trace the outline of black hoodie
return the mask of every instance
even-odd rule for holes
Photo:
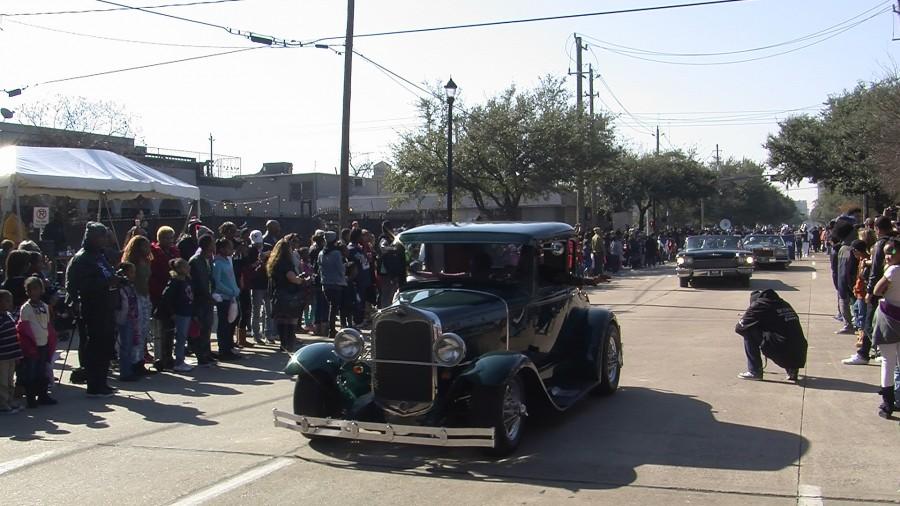
[[[772,289],[768,289],[761,291],[754,291],[751,295],[751,304],[735,327],[735,332],[743,336],[747,336],[757,331],[762,331],[764,340],[761,349],[764,355],[780,366],[787,369],[798,369],[805,366],[807,351],[807,342],[804,336],[799,317],[792,307],[785,301]]]

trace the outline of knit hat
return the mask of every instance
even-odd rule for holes
[[[334,231],[326,231],[325,233],[324,231],[324,236],[326,243],[332,243],[336,241],[337,239],[337,233]]]
[[[250,239],[251,243],[255,244],[259,244],[263,242],[263,233],[259,230],[254,230],[250,232]]]

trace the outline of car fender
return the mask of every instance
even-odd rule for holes
[[[615,315],[612,311],[602,308],[592,308],[588,310],[587,323],[589,330],[588,334],[590,340],[587,344],[588,359],[593,363],[605,352],[606,335],[610,325],[618,325]],[[624,364],[624,354],[622,349],[621,336],[620,333],[619,352],[619,363],[620,369]]]
[[[521,353],[513,352],[496,352],[483,355],[478,359],[472,367],[460,375],[460,379],[468,384],[469,388],[477,386],[500,386],[515,375],[520,374],[524,383],[529,401],[529,412],[540,413],[564,411],[555,403],[540,377],[539,371],[530,359]]]
[[[330,379],[336,379],[343,361],[335,354],[333,343],[314,343],[303,347],[295,352],[291,357],[283,372],[287,374],[293,376],[303,372],[315,378],[319,378],[323,375]]]

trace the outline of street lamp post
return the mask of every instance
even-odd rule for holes
[[[453,146],[452,142],[453,124],[453,105],[458,86],[453,82],[452,76],[445,86],[446,95],[448,107],[448,120],[447,141],[448,145],[447,164],[447,212],[448,222],[453,222],[453,182],[452,178],[453,172]]]

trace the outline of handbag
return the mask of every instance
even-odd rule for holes
[[[233,323],[237,320],[239,311],[238,303],[236,299],[232,299],[228,311],[227,318],[229,323]]]

